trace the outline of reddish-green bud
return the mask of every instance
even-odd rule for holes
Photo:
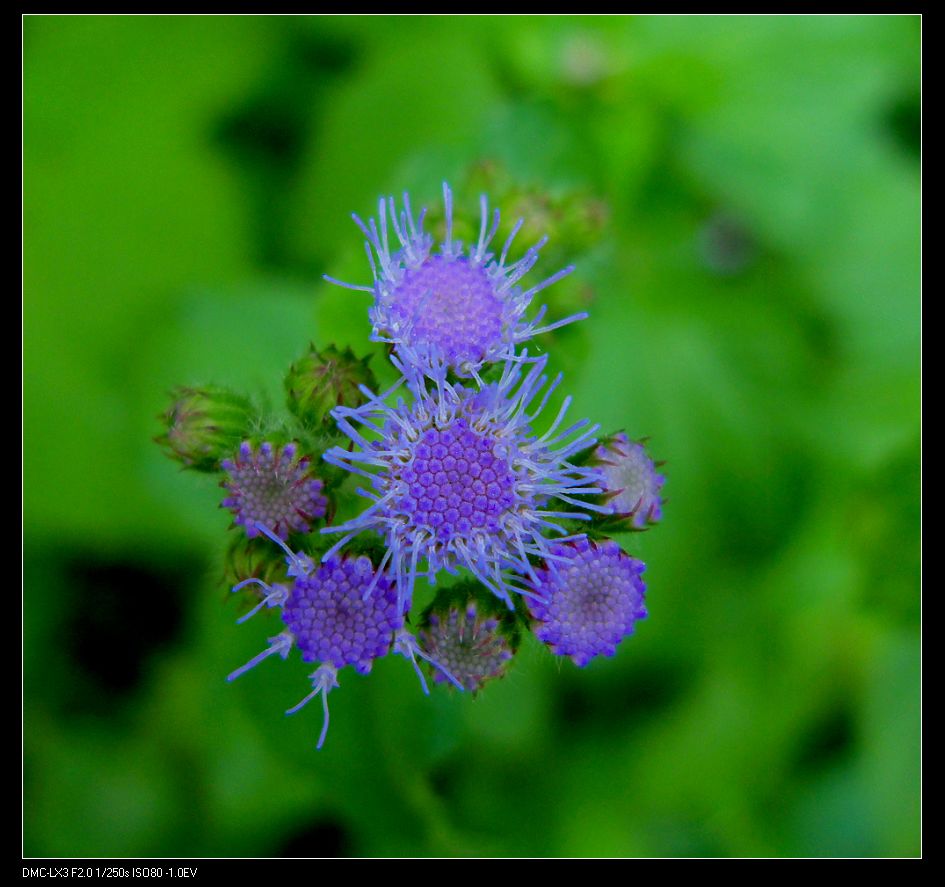
[[[376,391],[377,384],[374,375],[368,366],[369,356],[362,359],[356,357],[350,347],[341,350],[332,344],[320,352],[311,344],[308,351],[292,365],[285,379],[288,407],[297,418],[311,427],[326,426],[333,424],[330,412],[336,406],[356,407],[362,405],[367,399],[360,389],[362,385]]]
[[[225,388],[214,386],[187,387],[181,386],[171,392],[172,404],[161,417],[165,430],[154,439],[165,449],[169,457],[179,462],[186,468],[204,472],[220,471],[220,460],[232,451],[253,425],[254,418],[252,405],[248,399]]]

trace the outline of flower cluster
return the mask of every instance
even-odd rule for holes
[[[366,359],[332,346],[310,349],[291,367],[285,382],[289,415],[275,422],[253,410],[250,400],[217,387],[188,388],[165,416],[164,447],[186,467],[219,474],[241,543],[230,547],[228,574],[249,602],[240,623],[260,612],[278,610],[282,624],[264,650],[228,677],[233,680],[274,654],[285,660],[293,648],[314,668],[310,692],[289,714],[320,695],[324,711],[320,749],[328,728],[328,695],[345,666],[367,675],[376,660],[392,653],[409,659],[426,693],[427,678],[473,694],[504,674],[527,633],[582,668],[598,656],[609,656],[646,614],[642,564],[606,535],[645,528],[661,519],[663,478],[643,446],[620,432],[598,440],[598,424],[567,419],[573,399],[561,396],[562,376],[548,373],[549,356],[535,356],[531,340],[585,317],[582,311],[546,323],[546,307],[531,307],[537,293],[574,271],[570,265],[530,286],[522,282],[538,261],[545,237],[513,259],[513,245],[525,222],[519,219],[494,249],[502,219],[481,197],[478,237],[466,246],[454,234],[453,194],[443,185],[444,235],[438,245],[405,194],[400,210],[392,197],[380,200],[376,219],[353,218],[363,233],[373,279],[370,284],[333,283],[371,295],[367,316],[398,381],[380,392]],[[418,616],[418,598],[429,600]]]
[[[498,381],[469,387],[451,382],[442,366],[429,378],[398,362],[412,400],[398,399],[394,407],[377,397],[356,409],[337,407],[338,424],[357,448],[336,447],[324,454],[327,461],[368,477],[372,489],[359,491],[372,502],[357,518],[324,531],[344,534],[335,547],[340,547],[364,530],[376,530],[385,538],[386,552],[383,564],[396,578],[402,601],[409,606],[419,572],[434,584],[441,569],[455,574],[459,566],[465,567],[487,588],[512,607],[512,591],[527,593],[526,579],[535,575],[531,560],[550,557],[548,534],[564,535],[561,519],[588,520],[593,512],[609,513],[610,508],[589,499],[602,493],[596,468],[575,466],[570,458],[593,443],[595,428],[584,419],[558,432],[571,399],[566,398],[550,428],[539,437],[531,428],[561,377],[545,391],[537,407],[533,404],[547,380],[543,373],[546,357],[534,362],[506,361]],[[378,436],[371,441],[352,424],[352,419]]]

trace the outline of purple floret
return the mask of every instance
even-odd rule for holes
[[[460,417],[444,429],[431,428],[425,431],[414,451],[413,460],[405,466],[392,465],[392,472],[401,482],[401,494],[395,500],[395,505],[417,525],[432,528],[439,539],[448,540],[457,535],[467,535],[475,528],[481,532],[494,533],[499,531],[501,518],[516,503],[515,476],[507,459],[496,456],[494,438],[472,429],[464,418]]]
[[[609,540],[599,544],[585,539],[562,545],[555,545],[552,551],[553,560],[537,570],[539,580],[533,589],[542,599],[528,598],[528,607],[535,622],[534,633],[558,655],[568,656],[581,668],[597,655],[613,656],[619,642],[634,631],[635,623],[648,615],[644,604],[645,586],[641,576],[645,569],[644,563],[625,554],[615,542]]]
[[[502,318],[504,307],[485,268],[463,257],[452,259],[441,256],[430,256],[423,264],[405,271],[390,308],[390,326],[407,331],[411,342],[437,344],[447,364],[453,366],[478,365],[502,338]]]
[[[227,677],[231,682],[275,654],[286,660],[293,646],[298,648],[304,661],[321,663],[310,676],[312,691],[286,713],[292,715],[317,696],[321,695],[324,717],[317,748],[321,748],[326,738],[329,722],[328,693],[338,685],[337,670],[349,664],[362,674],[370,671],[374,660],[389,653],[394,647],[416,663],[416,655],[430,660],[405,633],[403,611],[390,581],[376,573],[370,558],[334,555],[326,558],[318,567],[306,554],[293,552],[265,525],[256,528],[286,552],[287,576],[292,585],[269,584],[253,576],[233,587],[235,592],[251,584],[260,586],[266,594],[259,604],[238,621],[245,621],[263,608],[280,608],[286,630],[269,639],[269,646]]]

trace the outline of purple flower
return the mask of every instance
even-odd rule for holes
[[[428,613],[418,633],[418,638],[425,648],[467,691],[476,692],[489,680],[503,676],[507,667],[515,652],[509,638],[501,628],[499,619],[493,614],[481,612],[475,600],[469,598],[464,606],[456,603],[441,612],[434,610]],[[434,680],[442,684],[447,679],[441,672],[434,672]]]
[[[571,538],[555,519],[589,520],[588,509],[606,513],[610,509],[574,497],[599,495],[596,469],[572,465],[570,456],[592,444],[596,427],[582,420],[558,432],[572,398],[566,398],[554,421],[541,437],[530,429],[560,381],[560,374],[545,392],[536,408],[532,404],[548,378],[542,374],[547,358],[534,361],[524,374],[526,354],[518,362],[508,361],[498,382],[469,388],[449,382],[443,369],[431,379],[395,360],[414,395],[413,403],[386,404],[387,395],[373,397],[360,408],[338,407],[334,412],[340,430],[349,436],[358,449],[331,448],[324,459],[368,479],[373,490],[358,490],[373,502],[361,515],[342,525],[324,528],[322,532],[345,534],[327,554],[327,558],[364,530],[375,530],[385,538],[388,548],[381,566],[393,573],[403,601],[409,605],[416,577],[424,573],[432,583],[441,568],[453,573],[464,566],[491,591],[512,607],[509,591],[524,591],[506,571],[535,576],[530,558],[551,557],[547,531]],[[355,428],[352,421],[362,424],[364,433]]]
[[[601,484],[606,490],[615,515],[626,518],[632,527],[639,529],[659,521],[662,516],[662,503],[660,491],[665,481],[664,476],[657,473],[656,465],[648,455],[642,443],[630,441],[623,431],[611,436],[595,448],[590,462],[599,468],[602,480]]]
[[[220,462],[228,477],[221,484],[230,494],[220,504],[234,512],[234,524],[243,525],[249,538],[259,535],[257,524],[268,526],[281,540],[286,540],[290,532],[309,532],[311,520],[324,516],[328,500],[321,494],[323,482],[309,472],[310,459],[306,456],[299,457],[297,445],[292,442],[279,449],[266,441],[255,451],[249,442],[242,442],[235,460],[227,459]]]
[[[465,250],[461,242],[453,238],[452,194],[445,182],[443,187],[447,236],[434,253],[432,236],[423,230],[425,210],[415,219],[410,207],[409,196],[404,194],[402,211],[398,214],[393,196],[379,201],[378,222],[371,218],[366,225],[356,214],[353,218],[367,238],[366,246],[374,277],[374,287],[346,284],[326,276],[328,280],[349,288],[374,293],[374,303],[369,313],[374,329],[373,340],[391,343],[405,361],[424,366],[441,363],[468,377],[485,362],[499,361],[514,353],[515,347],[536,335],[586,317],[584,312],[544,326],[540,325],[546,309],[540,309],[531,321],[523,317],[534,295],[574,270],[571,265],[526,290],[517,284],[534,265],[547,238],[530,247],[518,261],[508,262],[510,246],[525,220],[517,221],[498,256],[488,250],[499,226],[499,210],[495,210],[490,218],[486,196],[481,196],[481,221],[478,242]],[[388,218],[398,243],[390,245]]]
[[[377,573],[369,558],[334,554],[316,565],[307,555],[294,553],[266,526],[259,524],[254,528],[281,546],[286,553],[288,584],[269,584],[258,578],[248,578],[233,587],[235,592],[251,584],[259,585],[265,594],[255,608],[237,621],[243,623],[261,609],[279,607],[286,630],[270,639],[267,648],[227,677],[230,682],[276,653],[285,660],[294,645],[301,653],[303,661],[321,663],[310,676],[314,688],[302,701],[285,713],[294,714],[317,695],[322,695],[324,720],[317,747],[322,748],[329,724],[327,696],[331,689],[338,686],[337,671],[349,664],[362,674],[369,673],[375,660],[393,651],[411,659],[426,693],[428,688],[416,661],[418,655],[436,668],[441,668],[404,628],[404,612],[390,579]]]
[[[644,603],[645,585],[641,577],[646,565],[624,553],[616,543],[609,540],[600,544],[584,539],[569,544],[555,545],[553,551],[554,559],[537,570],[539,580],[533,584],[537,597],[528,598],[528,606],[535,623],[534,634],[558,655],[568,656],[582,668],[597,655],[613,656],[617,644],[634,630],[635,623],[648,615]]]
[[[396,591],[387,579],[380,576],[370,597],[364,597],[365,588],[375,579],[375,568],[367,557],[335,556],[317,566],[311,574],[296,577],[282,610],[282,620],[292,635],[304,661],[327,663],[339,668],[351,664],[362,675],[369,672],[375,659],[387,654],[391,648],[395,632],[403,626],[403,615],[398,611]]]

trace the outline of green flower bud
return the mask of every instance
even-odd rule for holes
[[[161,417],[165,428],[154,440],[163,447],[169,457],[179,462],[186,468],[204,472],[217,472],[220,468],[219,462],[236,447],[252,426],[254,419],[252,405],[248,399],[225,388],[214,386],[187,387],[181,386],[171,392],[172,404]]]
[[[563,187],[550,193],[543,188],[518,182],[501,163],[493,160],[480,160],[469,167],[457,192],[456,201],[458,205],[474,205],[478,194],[488,193],[496,206],[503,206],[503,221],[496,236],[501,243],[517,219],[524,220],[518,236],[519,249],[548,240],[542,250],[543,261],[552,267],[566,264],[578,255],[588,253],[600,244],[605,236],[610,215],[610,207],[606,201],[582,187]],[[566,316],[587,310],[596,295],[589,285],[573,281],[551,288],[543,294],[549,317]],[[472,244],[479,236],[478,226],[471,224],[461,228],[461,218],[456,217],[453,224],[453,237]],[[434,231],[443,230],[440,210],[434,206],[426,216]]]
[[[368,366],[369,356],[362,359],[357,358],[350,347],[341,350],[332,344],[320,352],[311,344],[307,353],[293,364],[285,379],[288,407],[299,420],[312,427],[328,426],[334,423],[329,412],[336,406],[358,407],[367,400],[358,387],[364,385],[376,391],[377,384],[374,375]]]
[[[469,167],[458,199],[471,201],[479,193],[489,193],[496,205],[502,205],[505,219],[512,221],[519,217],[525,220],[520,233],[523,243],[533,243],[547,235],[549,242],[542,255],[551,256],[551,264],[560,264],[595,247],[604,235],[610,214],[610,209],[607,203],[584,188],[563,188],[552,194],[542,188],[517,182],[500,163],[490,160],[482,160]]]

